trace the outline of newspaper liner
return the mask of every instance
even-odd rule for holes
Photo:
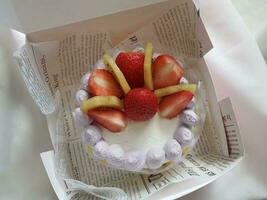
[[[106,32],[82,31],[78,34],[66,34],[57,41],[36,43],[27,43],[14,54],[16,61],[32,97],[41,110],[47,117],[47,121],[54,149],[54,163],[56,180],[50,179],[58,195],[60,189],[64,190],[64,199],[95,199],[99,198],[110,199],[144,199],[170,184],[196,178],[205,180],[207,183],[214,180],[228,171],[240,161],[243,155],[243,149],[235,116],[229,99],[221,100],[218,105],[207,67],[202,57],[211,47],[208,37],[194,4],[188,0],[183,0],[170,4],[162,14],[150,23],[124,40],[115,47],[120,48],[137,45],[145,41],[153,41],[156,51],[168,53],[183,58],[192,71],[190,80],[202,80],[207,90],[207,99],[206,104],[209,109],[203,132],[193,152],[187,155],[182,163],[162,173],[151,175],[142,175],[109,168],[95,162],[85,155],[70,112],[75,108],[72,104],[73,92],[78,86],[81,75],[88,71],[87,66],[92,66],[112,44],[110,35]],[[13,32],[15,36],[20,33]],[[62,117],[63,120],[56,120]]]

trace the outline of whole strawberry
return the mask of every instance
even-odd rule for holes
[[[152,118],[156,113],[157,112],[158,104],[157,98],[153,92],[145,88],[135,88],[137,89],[133,89],[129,92],[127,94],[124,100],[124,104],[125,114],[127,115],[129,119],[131,119],[135,121],[145,121]]]
[[[117,57],[115,62],[120,69],[124,75],[131,88],[136,88],[143,87],[144,85],[144,53],[136,52],[121,52]]]

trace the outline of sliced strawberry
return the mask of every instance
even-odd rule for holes
[[[136,88],[145,86],[144,85],[144,53],[138,52],[121,52],[117,57],[115,62],[120,69],[124,75],[131,88]]]
[[[125,129],[127,126],[128,121],[126,115],[121,111],[113,109],[107,109],[109,108],[103,109],[97,109],[91,110],[88,112],[88,116],[92,117],[96,122],[105,128],[111,131],[112,132],[119,132]]]
[[[192,99],[193,98],[193,94],[191,92],[187,91],[181,91],[176,93],[165,97],[160,101],[159,106],[159,113],[161,117],[170,119],[177,116],[180,112],[184,110],[188,104]]]
[[[183,75],[184,71],[183,67],[172,57],[168,55],[161,55],[157,57],[153,63],[153,76],[154,88],[157,89],[169,86],[178,84],[180,82],[179,81]]]
[[[89,80],[88,85],[88,89],[90,92],[92,94],[96,96],[114,96],[121,97],[123,94],[123,92],[116,80],[110,72],[104,69],[95,69],[92,73]]]

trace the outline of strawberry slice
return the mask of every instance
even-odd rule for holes
[[[104,69],[95,69],[92,73],[89,80],[88,85],[88,89],[90,92],[92,94],[96,96],[113,96],[122,97],[123,93],[123,92],[116,80],[110,72]]]
[[[159,113],[161,117],[170,119],[175,117],[184,110],[193,97],[193,93],[192,93],[188,91],[181,91],[176,93],[165,97],[160,101],[159,106]]]
[[[184,71],[183,67],[172,57],[168,55],[161,55],[157,57],[153,63],[153,74],[154,88],[157,89],[169,86],[178,84],[180,79],[182,78]]]
[[[106,109],[101,108],[103,109],[97,109],[91,110],[88,112],[88,116],[92,117],[96,122],[105,128],[112,132],[119,132],[125,129],[127,126],[128,121],[126,116],[124,113],[124,112],[118,110],[105,108]]]

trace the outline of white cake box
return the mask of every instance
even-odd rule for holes
[[[218,103],[212,81],[207,66],[203,57],[212,47],[198,11],[191,0],[182,0],[178,1],[169,1],[139,8],[59,27],[27,34],[28,35],[13,31],[14,36],[21,48],[14,55],[30,93],[42,112],[46,115],[52,142],[54,147],[53,151],[45,152],[41,154],[43,162],[52,185],[59,199],[77,199],[85,197],[92,199],[96,196],[108,199],[143,199],[147,198],[154,199],[162,199],[162,189],[166,190],[164,198],[169,199],[177,198],[204,186],[226,173],[243,158],[243,148],[239,133],[238,127],[231,104],[230,99],[224,99]],[[187,64],[198,72],[197,76],[201,78],[205,86],[207,95],[207,105],[209,110],[203,132],[193,152],[187,155],[185,160],[178,166],[174,167],[163,173],[148,175],[134,174],[104,167],[86,157],[80,143],[80,139],[73,125],[73,120],[70,114],[73,109],[72,104],[72,94],[77,88],[81,75],[88,70],[85,66],[91,66],[103,54],[104,50],[117,45],[121,47],[142,44],[146,41],[152,41],[156,50],[166,53],[171,53],[186,59]],[[58,110],[64,110],[59,115]],[[60,116],[64,120],[57,120]]]

